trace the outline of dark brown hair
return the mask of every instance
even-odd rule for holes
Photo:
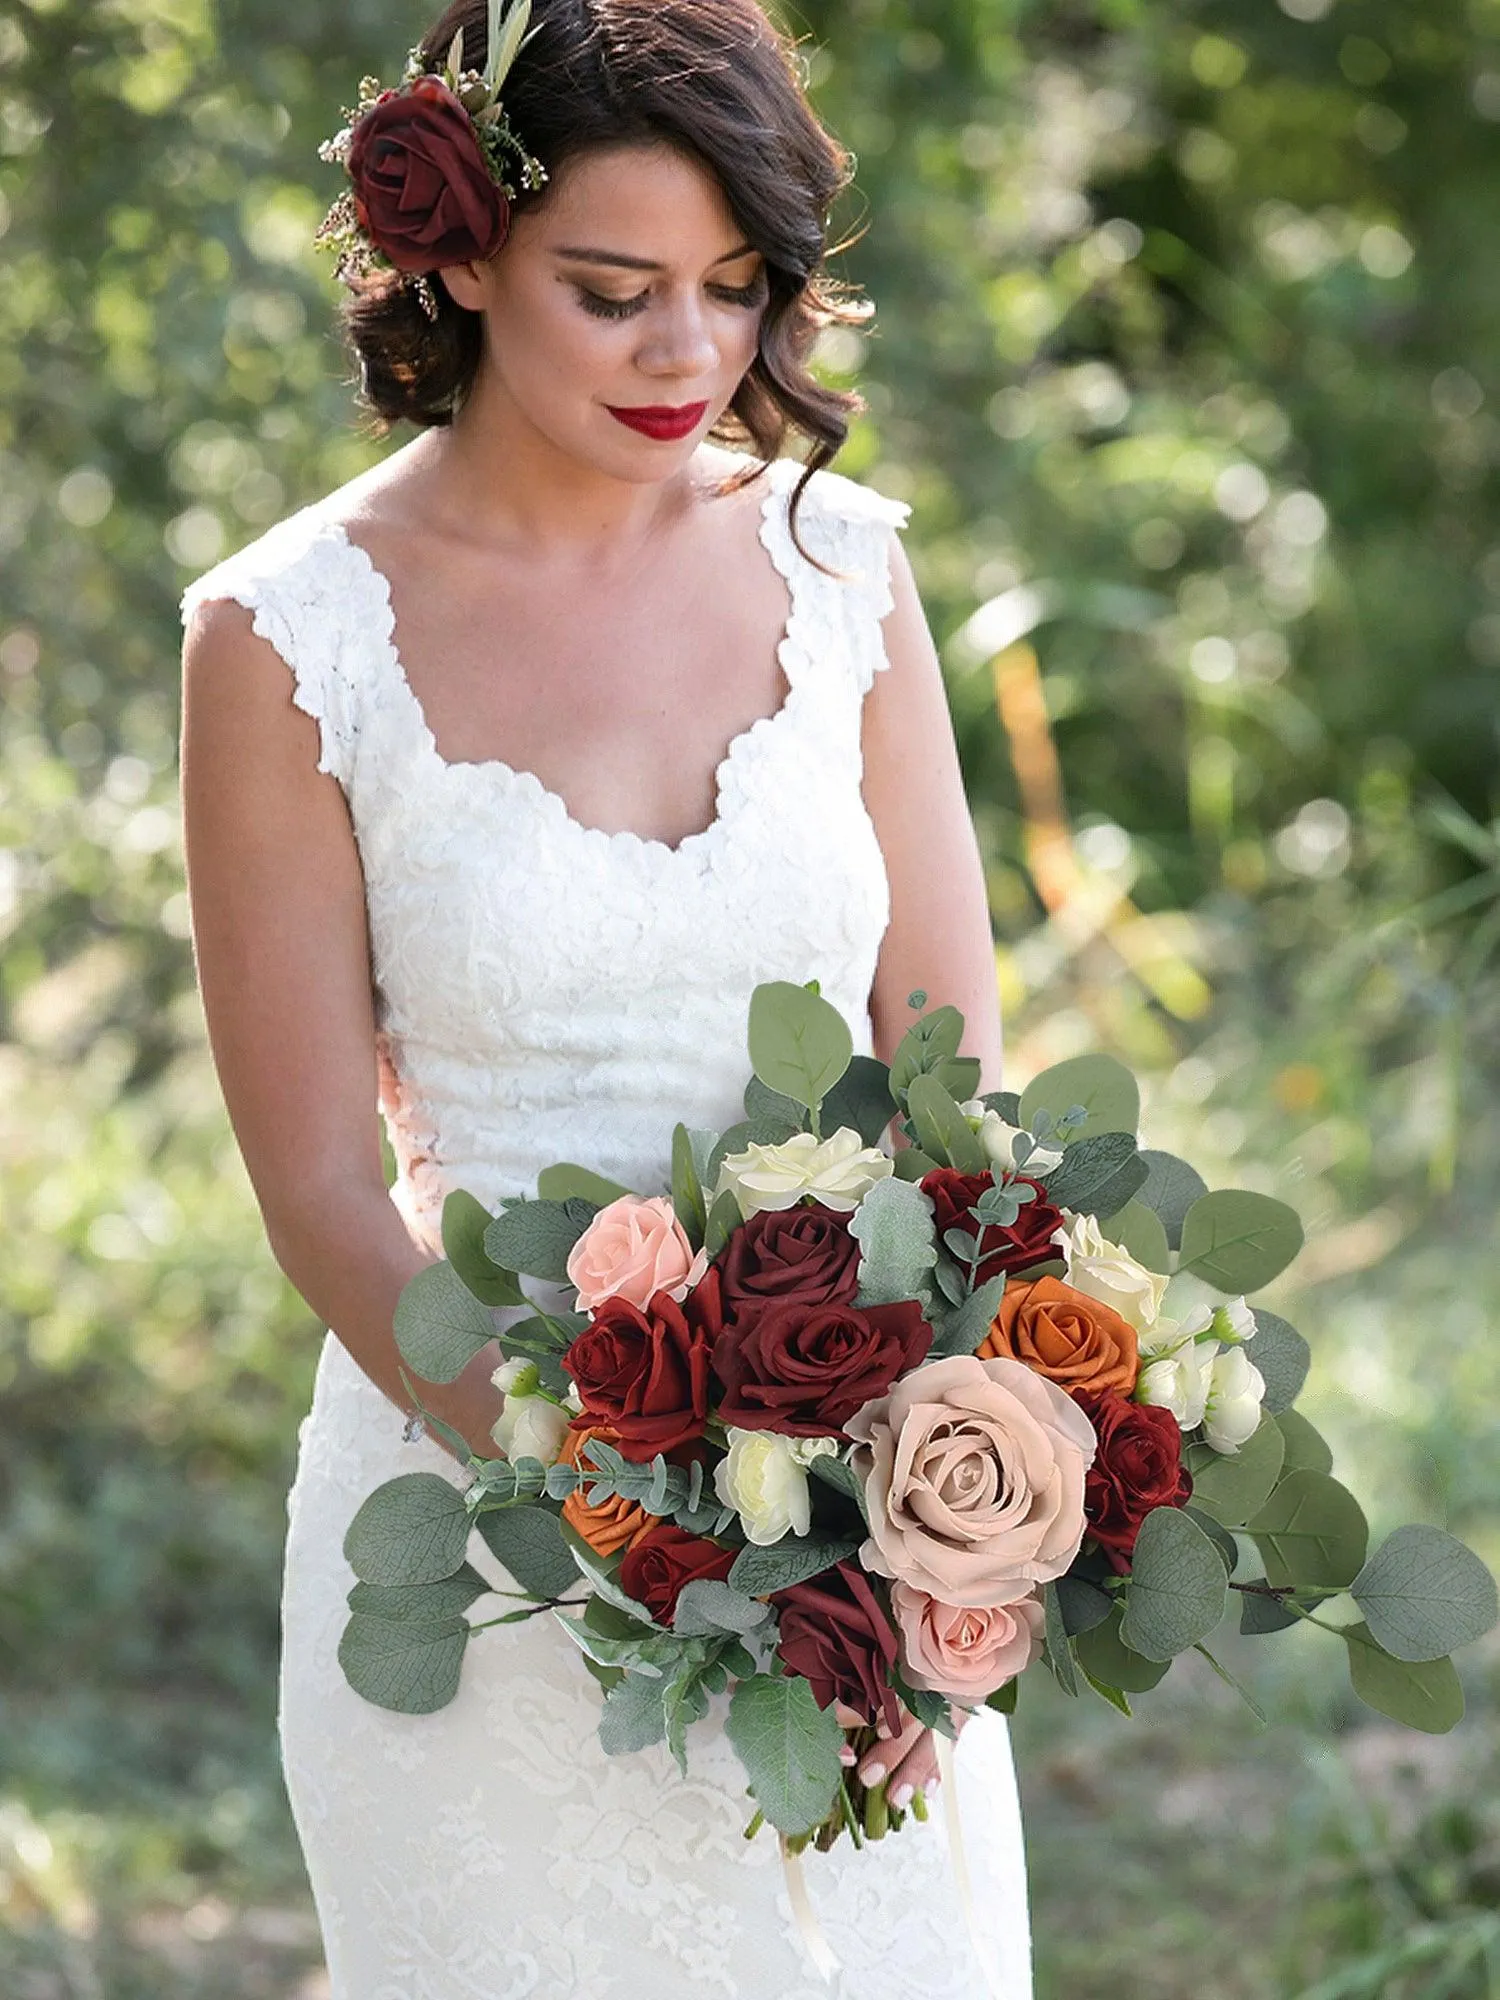
[[[751,442],[764,460],[777,456],[791,428],[811,439],[807,470],[793,495],[793,510],[810,474],[836,456],[861,398],[820,385],[807,366],[816,335],[827,324],[863,322],[869,308],[826,272],[830,207],[850,181],[851,158],[818,121],[803,92],[795,47],[753,0],[533,0],[533,33],[505,80],[501,98],[515,131],[552,176],[567,159],[603,145],[670,142],[714,173],[746,240],[763,254],[769,287],[756,355],[714,434],[729,443]],[[357,282],[344,307],[343,324],[359,366],[361,402],[387,424],[403,419],[425,426],[447,424],[470,390],[482,357],[482,316],[460,306],[435,282],[438,318],[429,321],[413,288],[394,273],[378,271]],[[419,44],[427,67],[438,70],[460,28],[465,67],[482,70],[486,54],[486,0],[455,0]],[[516,212],[546,199],[546,188],[517,196]]]

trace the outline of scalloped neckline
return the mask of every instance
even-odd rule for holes
[[[770,460],[766,490],[759,504],[758,539],[787,588],[788,607],[775,652],[787,690],[772,713],[755,718],[731,739],[713,772],[714,810],[709,823],[673,844],[628,828],[606,830],[578,819],[562,795],[544,783],[536,773],[499,757],[451,761],[442,754],[418,697],[412,688],[396,641],[394,607],[390,581],[361,543],[354,540],[342,519],[330,518],[330,529],[361,566],[379,600],[383,660],[413,722],[422,756],[449,783],[472,784],[497,780],[525,791],[570,833],[611,850],[655,854],[673,862],[710,847],[730,822],[733,800],[729,780],[750,746],[781,728],[797,708],[802,687],[795,668],[800,605],[795,544],[787,557],[775,530],[784,494],[782,466],[800,467],[791,459]]]

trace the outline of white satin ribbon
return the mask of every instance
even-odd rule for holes
[[[950,1854],[956,1892],[972,1948],[990,2000],[1006,2000],[992,1970],[978,1928],[957,1797],[956,1771],[952,1745],[946,1735],[933,1731],[939,1778],[944,1797]],[[784,1833],[779,1839],[790,1906],[803,1943],[818,1972],[829,1985],[841,1966],[824,1935],[809,1896],[800,1854],[793,1852]]]

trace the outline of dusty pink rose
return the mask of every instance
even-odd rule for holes
[[[1040,1653],[1046,1613],[1038,1592],[1011,1603],[986,1606],[953,1606],[897,1580],[891,1587],[891,1605],[899,1633],[904,1674],[912,1686],[934,1691],[959,1701],[977,1704],[1025,1670]]]
[[[620,1297],[644,1311],[656,1291],[663,1290],[679,1303],[704,1275],[709,1261],[705,1251],[694,1252],[668,1198],[625,1195],[604,1206],[581,1235],[567,1259],[567,1276],[578,1291],[580,1309],[592,1312],[605,1298]]]
[[[859,1552],[865,1569],[906,1583],[948,1605],[985,1607],[1015,1602],[1067,1570],[1079,1550],[1086,1524],[1083,1506],[1085,1474],[1097,1448],[1093,1427],[1068,1393],[1013,1358],[955,1356],[924,1364],[901,1378],[889,1394],[866,1403],[843,1427],[857,1443],[853,1466],[864,1482],[870,1537]]]

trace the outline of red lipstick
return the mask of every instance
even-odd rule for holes
[[[669,440],[685,437],[699,424],[708,406],[707,400],[679,406],[605,406],[616,419],[631,428],[654,439]]]

